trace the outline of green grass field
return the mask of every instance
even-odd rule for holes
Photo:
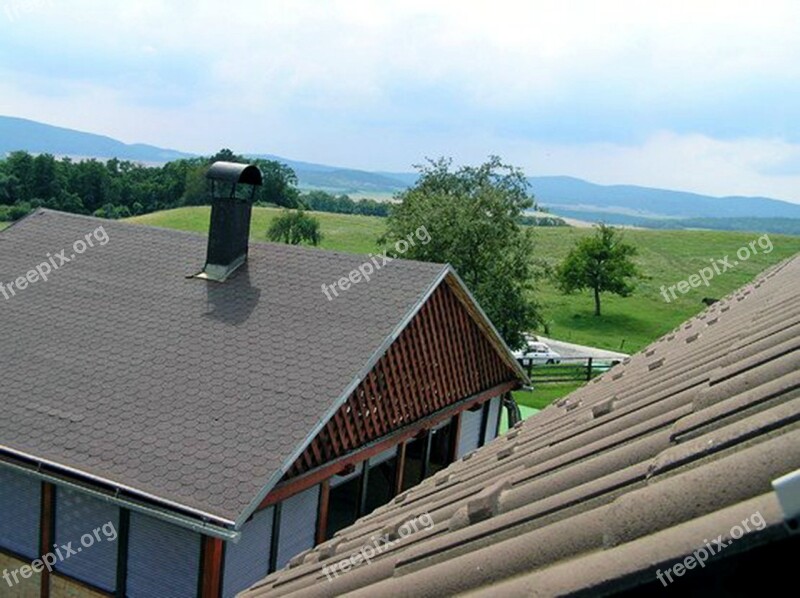
[[[759,253],[712,279],[709,286],[696,288],[668,303],[661,296],[659,289],[686,279],[713,260],[729,256],[730,264],[737,260],[736,251],[760,236],[754,233],[715,231],[681,231],[625,230],[624,239],[637,247],[639,254],[635,259],[649,279],[641,281],[635,293],[630,298],[603,295],[602,300],[603,314],[600,318],[593,316],[593,302],[589,292],[568,296],[560,294],[551,281],[545,280],[537,282],[537,297],[542,305],[550,336],[563,340],[631,353],[643,347],[706,307],[700,301],[705,297],[720,298],[746,283],[762,270],[800,251],[800,237],[769,235],[773,248],[767,255],[756,245]],[[377,239],[384,229],[384,221],[376,217],[315,213],[320,222],[323,235],[322,248],[360,253],[377,252]],[[554,267],[567,253],[577,240],[593,232],[589,229],[567,228],[536,228],[537,247],[535,255]],[[207,233],[210,207],[188,207],[131,218],[131,222]],[[268,225],[281,211],[273,208],[254,208],[250,238],[264,241]]]
[[[800,251],[800,237],[775,235],[768,236],[774,249],[766,255],[756,243],[758,253],[712,279],[709,285],[691,289],[686,295],[677,294],[678,300],[665,301],[660,292],[660,287],[674,285],[709,265],[711,259],[722,259],[728,254],[730,264],[737,260],[736,251],[760,236],[754,233],[715,231],[675,231],[627,230],[623,233],[626,241],[637,247],[639,253],[635,261],[649,278],[640,282],[634,294],[627,298],[604,294],[601,299],[603,314],[600,318],[593,316],[593,300],[589,292],[568,296],[560,294],[551,281],[542,281],[538,286],[537,297],[544,307],[543,313],[549,329],[549,336],[563,340],[631,353],[640,349],[705,308],[701,301],[705,297],[720,298],[743,285],[764,269]],[[537,230],[538,256],[554,266],[565,256],[577,239],[593,233],[590,229],[554,228]]]
[[[365,216],[324,213],[313,213],[320,221],[323,238],[320,247],[324,249],[358,253],[369,253],[377,250],[376,240],[383,231],[384,224],[381,218]],[[207,234],[210,214],[210,206],[180,208],[128,218],[129,222],[203,233]],[[267,241],[266,232],[271,222],[281,213],[282,209],[255,207],[252,214],[251,229],[251,240]]]

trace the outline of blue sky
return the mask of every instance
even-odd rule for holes
[[[450,155],[458,162],[475,163],[495,153],[533,175],[571,175],[602,183],[628,183],[688,190],[717,195],[765,195],[800,202],[800,1],[586,2],[328,0],[314,2],[141,0],[117,3],[88,0],[5,0],[0,6],[0,114],[24,117],[119,138],[195,152],[212,152],[226,145],[239,152],[272,153],[296,159],[374,170],[407,170],[426,156]]]

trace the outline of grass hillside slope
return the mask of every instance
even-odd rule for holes
[[[549,335],[562,340],[628,352],[637,351],[706,307],[700,301],[705,297],[720,298],[746,283],[762,270],[800,251],[800,236],[768,235],[773,249],[768,253],[756,243],[756,253],[741,261],[736,256],[737,250],[760,238],[759,234],[721,231],[680,231],[626,230],[623,234],[625,240],[638,248],[636,261],[648,278],[640,282],[633,296],[626,298],[602,295],[603,316],[594,317],[592,299],[589,292],[568,296],[561,295],[550,280],[539,281],[537,297],[542,304]],[[384,220],[374,217],[313,213],[319,219],[323,236],[321,248],[359,253],[378,252],[377,239],[384,229]],[[560,228],[536,228],[537,257],[554,266],[564,257],[577,240],[592,234],[592,229]],[[207,233],[210,207],[189,207],[150,214],[129,219],[137,223]],[[678,299],[666,302],[660,292],[660,287],[674,285],[710,265],[712,260],[723,260],[727,256],[736,266],[714,277],[707,287],[692,288],[686,295],[678,294]],[[269,223],[280,213],[280,209],[254,208],[251,230],[251,239],[264,241]]]
[[[323,237],[320,248],[355,253],[367,253],[377,251],[376,239],[384,232],[384,221],[377,217],[313,212],[314,216],[319,220]],[[126,220],[135,223],[207,234],[210,220],[210,206],[177,208],[130,218]],[[272,221],[283,212],[278,208],[270,208],[254,207],[252,214],[250,239],[264,242],[267,241],[266,233]]]

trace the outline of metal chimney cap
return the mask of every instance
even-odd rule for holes
[[[207,179],[224,181],[235,184],[241,183],[256,186],[261,186],[263,178],[260,170],[256,165],[221,161],[217,161],[210,166],[206,174]]]

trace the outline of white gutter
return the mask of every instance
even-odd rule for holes
[[[0,445],[0,451],[31,461],[37,465],[35,469],[0,459],[0,467],[8,467],[26,475],[97,498],[133,511],[139,512],[207,535],[229,540],[239,541],[240,533],[226,527],[235,525],[233,521],[224,519],[124,485],[37,457]],[[110,486],[115,493],[114,495],[82,485],[42,471],[42,467],[50,467],[67,475]],[[196,519],[186,515],[141,504],[118,495],[123,492],[195,515]]]

